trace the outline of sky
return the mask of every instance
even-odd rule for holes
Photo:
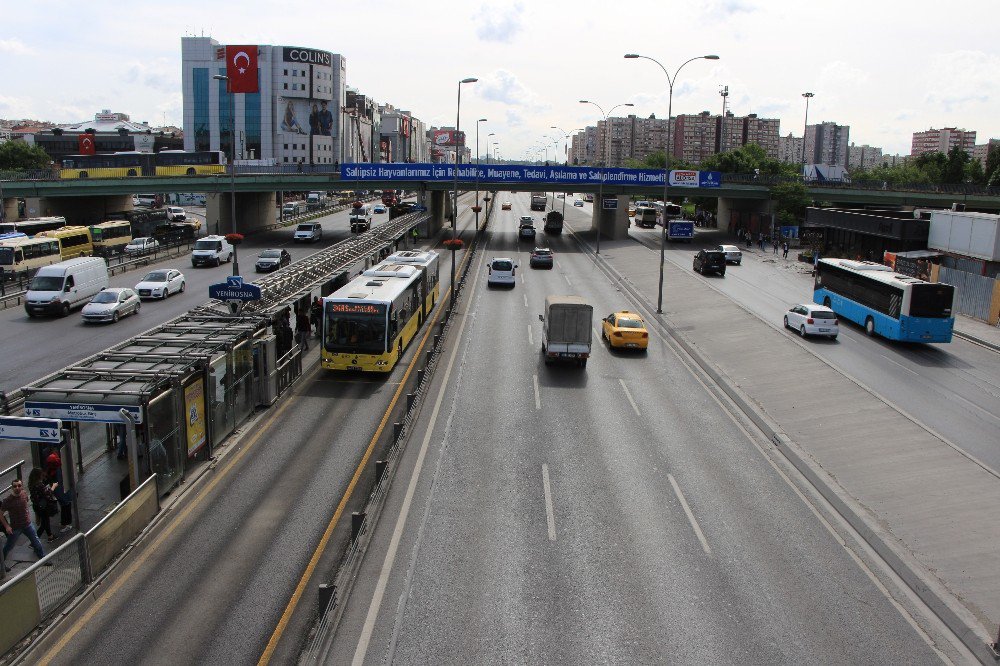
[[[181,36],[208,35],[222,43],[288,45],[327,50],[346,56],[348,87],[409,112],[429,125],[454,126],[458,81],[471,76],[480,80],[462,87],[461,124],[473,148],[478,117],[482,154],[491,131],[504,159],[523,158],[531,147],[550,146],[549,154],[562,153],[565,133],[600,121],[599,109],[578,100],[595,100],[606,112],[621,102],[635,104],[611,115],[667,116],[669,77],[651,60],[622,58],[630,51],[659,60],[674,79],[673,114],[722,111],[721,86],[728,86],[731,112],[780,119],[780,134],[803,135],[806,91],[815,93],[809,104],[809,124],[826,121],[850,126],[850,141],[880,147],[888,154],[908,154],[913,131],[956,126],[977,131],[977,144],[1000,135],[1000,43],[994,35],[1000,20],[1000,3],[989,0],[949,2],[878,0],[816,3],[799,0],[606,1],[586,0],[433,1],[422,4],[392,0],[348,3],[202,2],[175,0],[165,3],[39,1],[5,6],[0,48],[0,117],[79,122],[105,108],[129,114],[134,121],[182,126]],[[716,53],[719,61],[695,60],[678,69],[688,58]]]

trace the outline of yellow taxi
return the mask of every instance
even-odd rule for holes
[[[636,208],[635,206],[630,204],[628,207],[628,215],[630,218],[635,216],[636,212]]]
[[[612,348],[646,350],[648,346],[648,333],[643,318],[638,314],[623,310],[611,314],[602,320],[602,339],[606,340]]]

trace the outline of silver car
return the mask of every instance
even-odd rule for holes
[[[726,262],[740,265],[742,260],[742,252],[736,245],[719,245],[714,249],[725,253]]]
[[[141,303],[139,297],[131,288],[106,288],[97,294],[88,304],[84,306],[81,313],[84,321],[88,323],[107,322],[117,322],[122,316],[140,312]]]

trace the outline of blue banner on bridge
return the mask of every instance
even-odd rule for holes
[[[480,183],[598,185],[602,178],[607,185],[646,186],[664,186],[664,170],[640,169],[552,166],[510,165],[461,165],[458,170],[458,180],[464,183],[474,182],[478,179]],[[350,163],[341,165],[341,180],[363,181],[451,181],[455,179],[455,164],[404,163],[369,164]],[[671,171],[671,185],[685,187],[716,188],[721,186],[721,174],[717,172],[679,171]]]

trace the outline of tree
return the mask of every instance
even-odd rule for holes
[[[993,149],[988,151],[985,169],[985,181],[988,183],[996,183],[1000,182],[1000,147],[993,147]]]
[[[983,169],[982,164],[979,159],[972,159],[965,165],[964,176],[964,182],[972,183],[980,186],[985,185],[986,181],[985,173]]]
[[[944,184],[959,184],[964,182],[966,166],[970,159],[970,155],[958,146],[954,146],[949,152],[941,175],[942,178],[940,182]]]
[[[811,202],[805,185],[800,182],[782,182],[770,187],[770,198],[776,202],[776,213],[783,226],[789,226],[788,222],[795,224],[795,220],[800,220],[804,218],[806,208]]]
[[[0,144],[0,170],[34,170],[47,168],[52,160],[44,150],[35,145],[31,145],[19,140],[12,140]]]

